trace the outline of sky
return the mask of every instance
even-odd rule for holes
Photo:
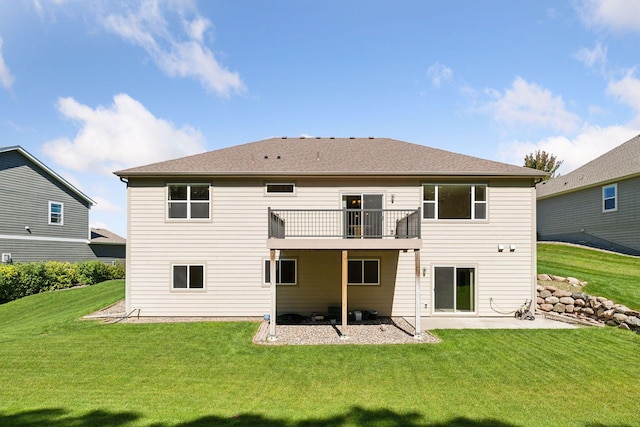
[[[0,0],[0,146],[21,146],[95,201],[90,213],[90,224],[126,236],[126,188],[113,171],[278,136],[386,137],[522,166],[525,155],[543,149],[563,161],[559,174],[568,173],[640,133],[640,0],[417,0],[391,1],[369,0],[279,0],[275,1],[223,0],[204,1],[153,0]]]

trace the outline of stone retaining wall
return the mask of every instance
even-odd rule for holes
[[[603,323],[607,325],[640,332],[640,313],[623,305],[615,303],[607,298],[589,295],[578,290],[585,283],[573,278],[566,278],[555,276],[551,276],[546,275],[538,275],[537,300],[537,312],[549,312],[566,317],[590,322]],[[547,283],[552,282],[568,283],[578,289],[574,291],[562,290],[552,284],[544,286],[540,282]]]

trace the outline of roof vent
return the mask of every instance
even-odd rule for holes
[[[283,136],[282,139],[287,139],[287,136]]]
[[[279,155],[278,154],[277,159],[281,159],[281,156]]]
[[[374,139],[374,137],[373,136],[369,136],[368,139]]]
[[[330,139],[335,139],[335,137],[331,136]]]
[[[321,139],[321,137],[319,136],[314,137],[317,139]]]
[[[350,139],[354,139],[356,138],[352,136],[350,137],[348,138]]]
[[[270,156],[266,155],[265,154],[264,159],[268,159],[269,157]]]
[[[300,139],[304,139],[307,137],[304,136],[300,136]]]

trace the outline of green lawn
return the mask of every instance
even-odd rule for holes
[[[310,427],[360,425],[387,426],[630,426],[640,424],[640,367],[639,361],[640,335],[611,328],[567,330],[436,330],[443,341],[439,344],[372,346],[263,347],[251,343],[257,323],[103,324],[93,321],[78,321],[78,317],[124,297],[123,282],[116,281],[79,289],[37,295],[0,306],[0,426],[90,426],[101,425],[182,426],[239,425]]]
[[[590,283],[582,290],[590,294],[609,298],[617,303],[624,304],[633,309],[640,310],[640,258],[621,255],[570,245],[547,243],[538,243],[538,273],[548,273],[563,276],[573,276]]]

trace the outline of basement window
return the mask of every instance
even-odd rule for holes
[[[204,289],[204,265],[172,265],[172,289],[176,290],[199,289]]]

